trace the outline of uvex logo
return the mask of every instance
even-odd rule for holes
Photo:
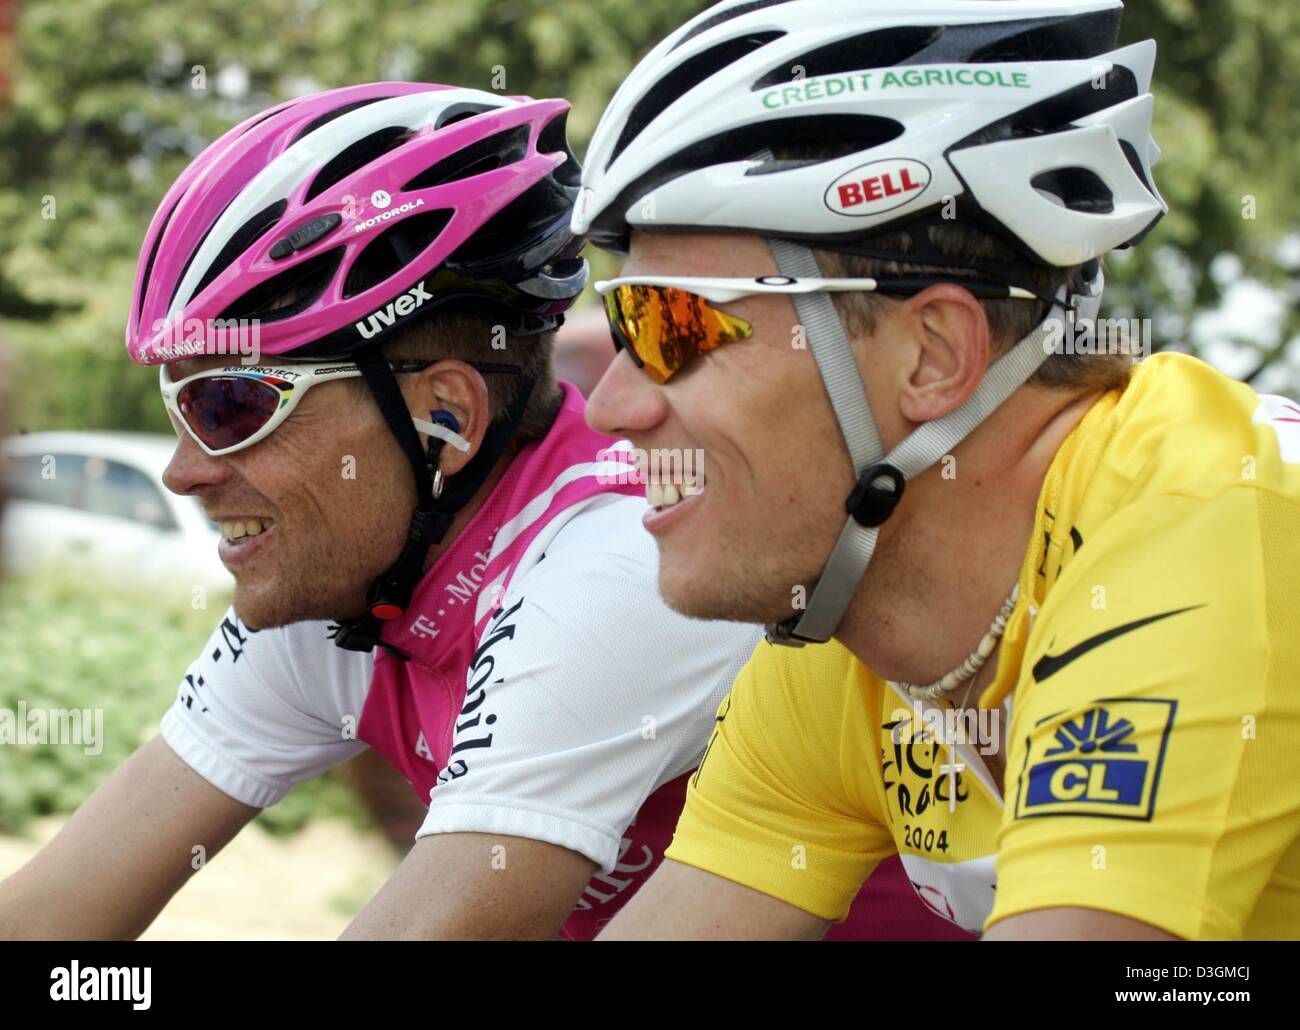
[[[424,288],[425,284],[421,281],[381,309],[374,312],[362,320],[353,324],[363,338],[370,339],[385,328],[392,326],[398,318],[406,317],[427,301],[432,300],[432,295]]]
[[[850,170],[836,179],[827,190],[824,199],[826,206],[837,213],[852,216],[869,216],[892,210],[910,202],[925,192],[931,182],[932,176],[929,167],[920,161],[908,159],[889,159],[869,163]]]

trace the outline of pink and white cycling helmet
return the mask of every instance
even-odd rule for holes
[[[305,358],[343,354],[379,340],[448,299],[470,297],[491,303],[517,335],[555,327],[586,282],[586,266],[567,224],[581,173],[564,137],[568,103],[422,83],[382,82],[335,89],[289,101],[244,121],[206,148],[181,175],[159,205],[142,246],[126,337],[128,353],[139,364],[158,364],[214,350],[210,326],[257,319],[261,353]]]
[[[377,645],[402,658],[381,640],[382,623],[406,609],[428,554],[485,482],[508,445],[529,400],[534,377],[519,365],[474,365],[481,371],[519,374],[512,401],[492,421],[472,460],[445,483],[438,468],[443,440],[431,435],[427,450],[418,438],[391,368],[377,347],[387,336],[450,300],[475,300],[516,337],[554,329],[585,284],[588,269],[569,223],[581,173],[564,135],[568,102],[512,97],[444,85],[388,82],[334,89],[281,104],[236,126],[202,152],[167,192],[143,241],[126,335],[128,353],[138,364],[161,365],[191,356],[229,353],[230,333],[255,325],[259,358],[326,359],[351,355],[411,467],[418,497],[401,554],[370,588],[365,616],[340,620],[335,642],[344,649],[370,651]],[[430,420],[452,433],[458,428],[448,412],[430,412]]]

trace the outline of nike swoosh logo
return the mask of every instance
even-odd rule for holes
[[[1053,675],[1086,653],[1120,636],[1166,618],[1206,606],[1196,605],[1155,615],[1118,626],[1089,638],[1060,655],[1045,655],[1037,661],[1031,670],[1035,682],[1041,682]]]

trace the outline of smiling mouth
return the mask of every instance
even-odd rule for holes
[[[231,521],[220,521],[219,526],[221,535],[224,541],[232,542],[260,535],[274,526],[274,519],[246,519]]]
[[[667,483],[657,482],[646,484],[646,499],[649,506],[659,511],[670,508],[688,498],[701,494],[706,486],[705,476],[701,475],[688,480]]]

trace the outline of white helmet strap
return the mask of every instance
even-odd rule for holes
[[[940,418],[923,424],[885,456],[857,363],[829,293],[806,293],[791,296],[851,456],[858,485],[845,504],[850,513],[802,614],[765,628],[769,642],[797,646],[828,641],[838,627],[871,561],[881,524],[888,519],[907,482],[938,462],[982,423],[1039,368],[1053,350],[1048,341],[1060,332],[1060,318],[1052,314],[990,366],[979,386],[960,407]],[[772,238],[769,243],[781,273],[796,279],[822,275],[812,250],[792,242]],[[1103,282],[1100,271],[1088,296],[1073,295],[1064,286],[1057,294],[1071,320],[1078,315],[1096,318]]]

